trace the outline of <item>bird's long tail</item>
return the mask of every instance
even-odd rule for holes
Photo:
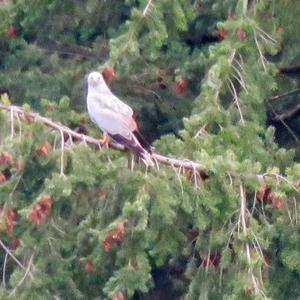
[[[146,152],[152,153],[152,151],[154,148],[149,143],[146,139],[141,133],[138,129],[133,132],[134,135],[138,140],[142,147],[146,150],[148,151]]]
[[[150,152],[149,152],[144,148],[142,146],[136,137],[132,132],[130,138],[131,139],[126,139],[124,136],[120,135],[111,135],[112,139],[118,143],[133,151],[136,155],[142,159],[146,166],[149,166],[154,167],[155,165],[153,160],[151,156],[152,156]]]

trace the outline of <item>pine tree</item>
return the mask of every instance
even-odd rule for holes
[[[203,0],[123,1],[43,1],[14,0],[0,3],[0,80],[1,84],[0,125],[0,239],[2,272],[1,299],[286,299],[297,299],[300,295],[299,285],[300,263],[298,224],[300,172],[297,123],[298,119],[299,71],[300,48],[298,40],[300,4],[290,1]],[[129,169],[130,154],[113,148],[101,148],[97,140],[99,133],[83,111],[82,99],[82,84],[84,73],[91,69],[108,70],[116,70],[117,79],[110,83],[112,90],[137,110],[142,130],[155,147],[155,152],[170,158],[162,164],[158,155],[157,167],[148,170],[140,163]]]

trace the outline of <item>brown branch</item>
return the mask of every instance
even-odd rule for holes
[[[49,41],[45,43],[37,43],[37,46],[47,52],[56,52],[60,54],[64,54],[76,56],[79,56],[87,58],[103,58],[107,56],[108,54],[108,48],[105,44],[97,51],[93,49],[79,45],[64,45],[60,43],[53,41]]]
[[[273,100],[277,100],[284,97],[294,94],[300,93],[300,89],[295,89],[290,91],[274,96],[269,98],[268,100],[273,101]]]
[[[105,145],[101,141],[90,136],[78,133],[63,125],[53,121],[34,112],[26,112],[22,107],[12,105],[8,106],[6,105],[0,104],[0,109],[3,109],[13,114],[16,114],[20,116],[29,117],[29,118],[43,123],[50,127],[71,137],[84,142],[95,145],[100,148]],[[162,155],[155,153],[152,154],[153,159],[162,164],[191,170],[195,170],[203,173],[204,174],[206,173],[206,169],[204,165],[187,159],[181,159],[173,158]],[[124,151],[124,147],[118,144],[113,143],[109,146],[115,150]]]
[[[1,239],[0,241],[0,245],[11,258],[23,269],[25,270],[25,268],[19,260],[14,256],[10,250],[11,249],[8,249],[2,241]]]
[[[33,264],[34,253],[33,255],[32,253],[31,259],[30,257],[28,265],[23,276],[16,286],[11,292],[8,296],[8,298],[12,297],[14,294],[15,296],[15,294],[17,290],[22,284],[28,275],[30,275],[30,270]]]
[[[297,105],[292,109],[284,112],[280,114],[275,113],[277,114],[272,118],[273,119],[271,120],[276,122],[291,118],[292,117],[297,114],[300,110],[300,104],[299,104]]]

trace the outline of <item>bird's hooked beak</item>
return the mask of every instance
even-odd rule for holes
[[[98,84],[96,83],[100,83],[99,82],[98,78],[92,77],[91,78],[91,83],[94,87],[95,86]]]
[[[100,81],[98,77],[92,76],[89,81],[89,84],[94,87],[99,86],[101,81]]]

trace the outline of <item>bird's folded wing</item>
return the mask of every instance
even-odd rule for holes
[[[132,108],[123,102],[117,97],[113,94],[108,94],[104,93],[106,94],[101,94],[101,102],[105,105],[112,110],[117,113],[122,114],[126,116],[132,117],[134,112],[133,112]]]
[[[90,113],[92,118],[97,124],[100,128],[109,134],[113,135],[118,134],[126,136],[137,129],[137,125],[135,121],[131,116],[125,115],[109,108],[103,106],[98,102],[93,102]]]

